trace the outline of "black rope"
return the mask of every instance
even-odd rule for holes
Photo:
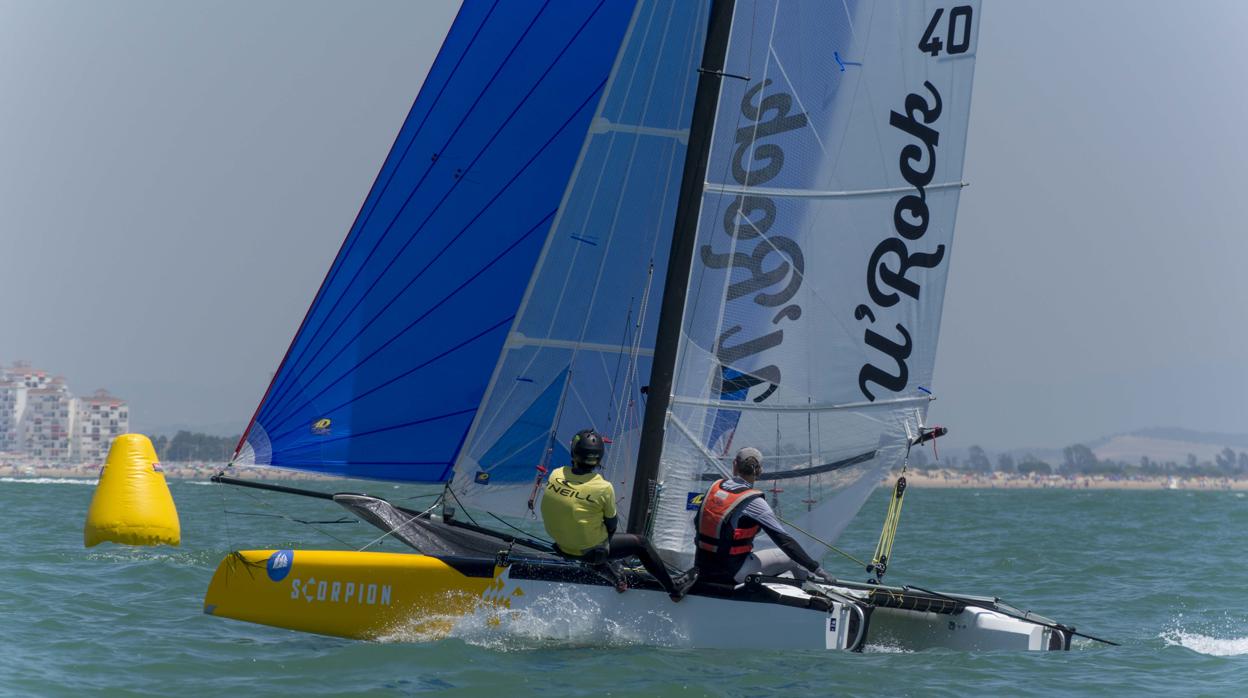
[[[522,534],[535,540],[543,543],[553,548],[554,544],[552,542],[530,533],[508,522],[491,512],[485,512],[497,521]]]
[[[416,495],[408,497],[395,499],[395,501],[409,501],[421,499],[425,499],[433,497],[439,497],[443,495],[440,493],[433,493],[431,494],[426,494]]]
[[[224,510],[224,513],[236,515],[288,519],[297,523],[310,525],[317,524],[355,524],[358,520],[343,517],[335,520],[304,520],[286,516],[256,512],[249,512]]]
[[[455,501],[461,512],[462,511],[474,525],[480,527],[480,526],[471,515],[471,514],[458,498],[456,494],[450,486],[448,485],[444,492],[449,492],[451,496]]]
[[[313,524],[305,523],[302,525],[307,525],[317,532],[345,546],[351,547],[351,543],[340,538],[328,532],[315,527]],[[244,489],[241,492],[256,501],[270,508],[274,508],[272,504],[263,498]],[[277,517],[294,522],[298,521],[285,514],[276,514]]]

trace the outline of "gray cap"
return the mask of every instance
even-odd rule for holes
[[[762,454],[758,449],[751,447],[745,447],[738,451],[734,459],[734,465],[740,466],[741,464],[750,459],[754,460],[758,467],[761,467],[763,460]]]

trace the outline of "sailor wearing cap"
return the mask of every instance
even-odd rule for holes
[[[783,527],[761,491],[752,486],[762,473],[762,454],[757,448],[745,447],[737,453],[733,462],[733,478],[717,480],[703,497],[695,519],[696,566],[703,581],[727,584],[742,583],[748,575],[760,573],[774,575],[790,570],[800,577],[811,575],[826,580],[830,578],[817,561],[810,557]],[[754,539],[760,530],[765,531],[778,548],[754,551]]]

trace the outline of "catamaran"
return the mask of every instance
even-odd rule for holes
[[[219,482],[332,499],[413,552],[254,550],[231,553],[219,566],[205,595],[205,613],[314,633],[375,640],[403,628],[437,637],[483,609],[502,633],[513,614],[574,598],[648,642],[693,647],[862,649],[865,645],[1040,650],[1069,649],[1075,629],[987,598],[883,583],[905,483],[899,479],[877,554],[859,580],[828,583],[759,574],[736,586],[700,584],[676,604],[642,571],[630,569],[625,594],[597,571],[558,556],[541,536],[479,521],[537,521],[545,473],[568,462],[567,439],[587,426],[611,437],[602,473],[614,484],[628,532],[647,534],[673,569],[691,566],[697,501],[742,445],[762,449],[769,463],[759,483],[809,551],[832,544],[890,470],[904,466],[911,448],[944,432],[925,422],[963,164],[980,9],[978,0],[808,2],[767,0],[544,2],[465,1],[351,229]],[[412,510],[366,494],[331,494],[235,478],[228,469],[242,465],[443,486],[435,506]]]

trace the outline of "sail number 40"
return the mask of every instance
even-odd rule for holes
[[[943,47],[949,55],[965,53],[969,48],[971,40],[972,7],[968,5],[954,7],[949,12],[944,41],[938,35],[940,21],[945,12],[944,8],[937,8],[918,44],[918,49],[938,57]]]

